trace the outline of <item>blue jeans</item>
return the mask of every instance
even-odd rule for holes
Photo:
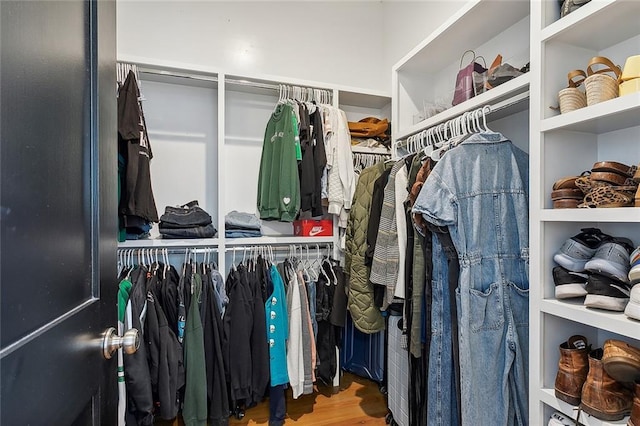
[[[448,263],[442,246],[434,231],[432,238],[433,262],[432,285],[431,322],[431,332],[428,375],[428,388],[427,415],[429,426],[434,425],[450,426],[459,424],[455,382],[453,353],[452,348],[451,302],[449,294]]]

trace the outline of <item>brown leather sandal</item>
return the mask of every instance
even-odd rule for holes
[[[568,188],[566,189],[558,189],[551,192],[551,197],[553,204],[553,209],[568,208],[577,208],[578,204],[583,200],[584,195],[580,189],[576,188]]]
[[[625,164],[612,161],[601,161],[603,162],[598,162],[593,165],[592,172],[609,172],[618,174],[629,178],[633,178],[635,173],[638,172],[638,167],[634,165],[630,166]]]

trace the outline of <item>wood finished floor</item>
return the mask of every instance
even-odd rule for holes
[[[345,372],[341,379],[340,391],[332,394],[331,389],[324,387],[316,387],[316,392],[310,395],[304,395],[296,400],[292,399],[290,389],[287,393],[287,416],[284,424],[296,424],[314,426],[345,425],[385,425],[385,416],[387,412],[386,401],[377,383]],[[269,413],[268,400],[259,405],[248,410],[244,419],[238,420],[232,417],[230,423],[232,425],[268,425]]]
[[[295,424],[309,426],[386,425],[385,420],[387,409],[385,397],[380,391],[377,383],[345,372],[341,379],[339,392],[333,394],[330,388],[320,386],[312,395],[304,395],[296,400],[292,400],[290,388],[287,392],[287,416],[285,420],[285,425]],[[244,418],[239,420],[234,417],[230,417],[230,425],[268,425],[269,413],[268,399],[257,406],[247,410]],[[156,422],[156,425],[169,426],[183,426],[182,421]]]

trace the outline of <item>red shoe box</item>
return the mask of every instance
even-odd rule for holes
[[[293,222],[294,232],[294,236],[333,236],[333,221],[330,219],[315,220],[309,219],[304,219],[302,220],[297,220]]]

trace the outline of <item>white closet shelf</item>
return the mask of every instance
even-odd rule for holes
[[[625,207],[621,208],[569,209],[545,209],[541,210],[540,220],[547,222],[577,222],[640,222],[640,208],[632,207]]]
[[[546,132],[557,130],[564,130],[593,133],[606,133],[610,131],[619,130],[640,124],[640,93],[633,93],[627,95],[576,110],[563,114],[548,118],[542,120],[540,126],[541,131]]]
[[[442,64],[448,64],[460,59],[462,52],[476,46],[472,43],[481,44],[494,37],[529,15],[529,1],[519,1],[509,2],[508,8],[503,1],[480,0],[474,0],[469,2],[393,66],[394,71],[426,74],[437,71]]]
[[[118,248],[153,248],[188,247],[206,247],[219,245],[220,241],[218,238],[190,239],[166,239],[159,238],[155,239],[128,240],[118,243]]]
[[[554,389],[544,388],[539,391],[539,399],[543,401],[547,405],[557,410],[574,419],[577,417],[578,407],[573,406],[555,397],[555,393]],[[596,418],[584,412],[581,411],[579,423],[588,426],[605,426],[626,425],[629,418],[628,416],[621,420],[613,422],[607,422]]]
[[[592,49],[600,50],[616,44],[632,37],[638,35],[638,18],[640,14],[640,2],[623,0],[601,0],[591,2],[566,16],[552,23],[542,30],[541,37],[543,42],[557,42]],[[634,15],[637,19],[628,19]]]
[[[261,237],[241,238],[229,238],[225,239],[225,245],[228,246],[257,245],[267,245],[271,244],[275,245],[292,244],[325,244],[334,242],[334,236],[318,237],[279,236],[265,236]]]
[[[386,148],[387,147],[374,147],[356,146],[352,146],[350,150],[354,153],[375,154],[386,154],[391,155],[391,150]]]
[[[482,94],[474,97],[466,101],[407,128],[399,130],[395,140],[401,140],[409,136],[461,115],[465,112],[479,108],[485,105],[495,105],[503,101],[507,103],[510,98],[516,98],[527,92],[529,88],[530,78],[530,73],[526,73]],[[518,102],[491,115],[491,119],[498,119],[524,110],[528,108],[528,102]]]
[[[339,96],[339,105],[345,105],[377,109],[381,109],[390,104],[391,102],[391,97],[387,94],[376,92],[365,93],[356,91],[344,90],[339,90],[338,96]]]
[[[589,324],[595,327],[637,340],[640,340],[640,322],[630,319],[622,312],[615,312],[596,309],[592,309],[585,307],[580,299],[568,301],[561,301],[554,299],[545,299],[540,302],[540,309],[541,311],[555,316],[584,324]]]

